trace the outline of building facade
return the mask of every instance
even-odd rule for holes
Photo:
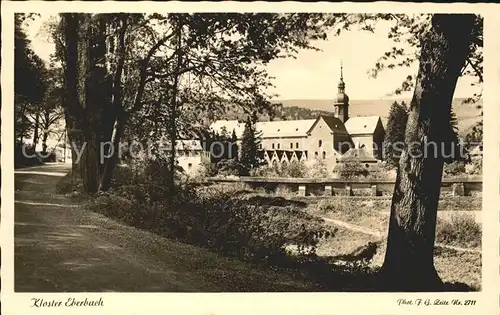
[[[375,163],[382,159],[382,145],[385,133],[380,116],[349,117],[349,98],[345,92],[345,83],[343,79],[343,72],[341,67],[341,77],[339,82],[337,95],[333,104],[333,115],[329,116],[321,115],[315,119],[259,122],[255,124],[256,131],[260,136],[260,145],[259,149],[263,150],[264,159],[268,164],[287,163],[294,161],[302,161],[309,162],[320,160],[325,164],[329,173],[333,170],[336,164],[341,162],[347,158],[351,159],[359,155],[366,162]],[[231,134],[234,130],[238,140],[241,140],[246,123],[235,120],[218,120],[211,124],[209,129],[214,132]],[[184,154],[183,163],[189,165],[185,171],[199,169],[194,166],[195,160],[184,161],[186,158]],[[201,160],[201,154],[198,158],[198,164]]]

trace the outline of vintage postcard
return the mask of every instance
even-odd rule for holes
[[[158,2],[24,2],[2,2],[1,251],[1,313],[6,314],[293,314],[499,314],[500,101],[500,6],[493,4],[318,3]]]

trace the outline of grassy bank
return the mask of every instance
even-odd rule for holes
[[[390,200],[384,199],[315,198],[305,199],[279,196],[253,191],[245,187],[236,186],[232,187],[202,186],[183,183],[175,192],[167,190],[164,185],[131,178],[107,193],[90,198],[86,204],[88,210],[102,214],[131,226],[154,232],[158,235],[200,247],[272,270],[285,270],[294,274],[298,277],[318,284],[318,290],[341,291],[347,290],[362,291],[376,290],[374,277],[383,260],[385,241],[368,233],[361,233],[325,222],[323,218],[338,220],[385,233],[387,226],[387,215],[380,209],[389,209]],[[445,281],[455,282],[461,279],[448,274],[449,270],[461,269],[466,285],[477,289],[480,282],[480,273],[465,278],[467,269],[477,271],[476,267],[480,260],[480,255],[442,253],[436,252],[436,267]],[[474,232],[474,237],[468,239],[468,247],[476,247],[481,245],[474,242],[481,231],[465,219],[458,222],[465,226],[459,234],[455,225],[444,225],[438,222],[438,235],[444,242],[459,245]],[[371,242],[376,244],[376,251],[369,259],[353,257],[354,252]],[[479,203],[460,200],[444,200],[439,206],[447,209],[466,204],[473,205]],[[64,177],[57,187],[61,193],[67,193],[75,183]]]

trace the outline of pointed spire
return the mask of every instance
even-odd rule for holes
[[[341,65],[341,73],[340,78],[343,82],[343,64],[342,59],[340,63]]]
[[[339,93],[343,93],[345,88],[345,84],[343,80],[343,63],[341,59],[340,69],[341,68],[340,78],[338,86],[339,90]]]
[[[345,83],[343,80],[343,63],[341,59],[340,61],[340,80],[338,84],[338,91],[336,99],[336,103],[334,105],[335,108],[334,113],[335,117],[338,117],[342,122],[346,122],[349,118],[348,113],[349,102],[349,98],[345,93]]]

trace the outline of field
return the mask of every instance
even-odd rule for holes
[[[333,198],[297,197],[289,193],[283,195],[290,203],[300,201],[304,203],[303,210],[325,220],[326,224],[334,226],[337,230],[334,237],[321,241],[317,249],[317,255],[324,257],[343,257],[348,256],[369,242],[377,243],[377,251],[370,263],[370,267],[376,269],[382,265],[385,253],[385,247],[388,224],[388,217],[391,199],[382,197],[374,199],[370,197],[364,198],[340,197]],[[479,221],[481,208],[481,196],[466,196],[464,197],[445,197],[439,202],[435,256],[435,266],[441,278],[447,283],[463,283],[476,290],[480,289],[481,283],[481,226]],[[267,194],[267,198],[276,198]]]

